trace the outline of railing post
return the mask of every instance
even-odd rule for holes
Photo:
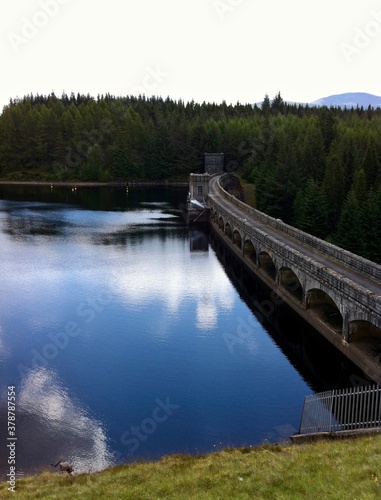
[[[332,432],[332,422],[334,417],[333,416],[333,407],[334,401],[335,391],[336,390],[332,391],[331,399],[330,416],[329,432]]]
[[[301,416],[299,428],[299,434],[301,434],[302,428],[302,426],[304,415],[306,405],[306,401],[307,397],[306,395],[304,399],[303,406]]]

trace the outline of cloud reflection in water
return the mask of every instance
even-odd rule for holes
[[[210,255],[201,253],[197,255],[187,252],[180,246],[173,247],[171,253],[171,264],[167,263],[167,257],[159,244],[157,250],[146,256],[142,255],[144,248],[140,247],[129,247],[125,268],[121,268],[110,276],[110,289],[119,296],[120,300],[130,306],[141,307],[150,303],[153,296],[164,303],[168,314],[173,317],[177,315],[184,300],[194,301],[196,306],[196,313],[195,322],[198,330],[207,331],[216,327],[218,320],[219,311],[232,311],[234,304],[234,292],[227,276],[221,271],[219,262],[211,259],[208,276],[204,272],[204,265],[200,265],[200,259],[208,259]],[[132,266],[133,261],[139,265]]]
[[[98,471],[112,465],[112,457],[107,447],[107,438],[101,423],[90,417],[80,403],[70,398],[67,390],[56,379],[54,373],[44,368],[38,368],[29,372],[23,381],[18,399],[18,413],[21,418],[18,428],[18,445],[19,469],[31,463],[38,464],[40,469],[47,469],[53,461],[64,460],[71,461],[76,472]]]

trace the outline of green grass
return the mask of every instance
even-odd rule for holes
[[[167,499],[282,499],[345,500],[381,498],[381,434],[369,437],[336,441],[322,441],[306,445],[294,446],[267,445],[258,448],[234,449],[199,457],[181,456],[170,456],[156,462],[120,466],[92,474],[79,474],[72,477],[66,475],[48,473],[18,481],[16,494],[7,491],[7,484],[0,485],[0,499],[14,498],[21,499],[111,499],[136,499],[140,500]]]

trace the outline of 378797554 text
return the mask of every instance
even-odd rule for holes
[[[16,433],[16,390],[15,386],[8,386],[8,396],[7,407],[8,413],[7,422],[8,428],[7,432],[8,436],[7,439],[8,459],[9,471],[7,475],[8,490],[12,492],[16,492],[16,444],[17,440]]]

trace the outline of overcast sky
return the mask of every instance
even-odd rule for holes
[[[361,91],[381,95],[381,1],[363,0],[321,0],[317,2],[302,0],[69,0],[19,0],[0,4],[1,58],[0,109],[13,97],[33,93],[47,94],[54,90],[56,94],[76,92],[94,95],[109,92],[115,95],[139,94],[169,96],[174,99],[216,102],[243,103],[262,101],[266,91],[272,98],[279,90],[285,100],[307,102],[336,93]]]

